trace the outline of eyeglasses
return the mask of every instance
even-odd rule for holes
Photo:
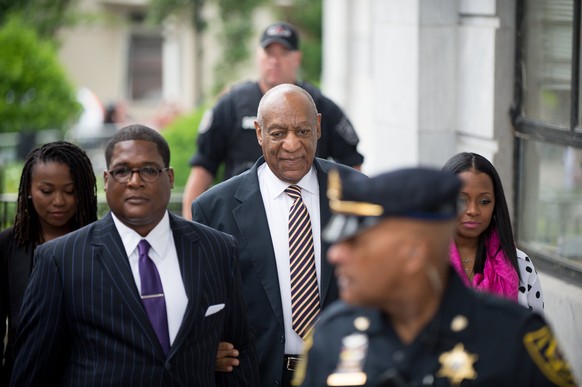
[[[122,184],[126,184],[130,181],[133,176],[133,173],[137,172],[142,180],[149,183],[154,182],[159,178],[161,172],[164,171],[169,170],[169,168],[157,168],[150,166],[145,166],[140,168],[136,168],[120,167],[112,170],[108,170],[107,173],[118,183]]]

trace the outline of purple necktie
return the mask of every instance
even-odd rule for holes
[[[144,238],[138,243],[139,261],[139,270],[141,282],[141,298],[152,325],[166,355],[169,352],[170,346],[166,307],[163,288],[158,271],[154,263],[149,257],[148,253],[151,245]]]

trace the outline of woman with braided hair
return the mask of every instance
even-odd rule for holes
[[[33,265],[34,250],[40,244],[64,235],[97,220],[96,180],[91,162],[84,151],[74,144],[63,141],[55,141],[41,146],[30,152],[25,162],[21,176],[18,194],[16,215],[13,226],[0,233],[0,336],[4,345],[6,326],[5,322],[8,318],[8,331],[7,344],[3,349],[3,361],[0,368],[0,386],[8,386],[14,358],[14,346],[16,327],[22,300]]]

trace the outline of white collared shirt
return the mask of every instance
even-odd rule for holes
[[[260,189],[265,209],[276,260],[283,312],[285,332],[285,354],[302,354],[303,340],[293,331],[291,321],[291,301],[289,247],[288,236],[288,216],[293,200],[284,191],[290,184],[280,180],[275,176],[266,163],[260,165],[257,171]],[[321,295],[321,245],[320,241],[321,229],[319,195],[319,187],[315,169],[313,165],[309,172],[296,184],[301,188],[302,198],[310,214],[314,244],[316,272]]]
[[[182,278],[177,253],[169,220],[168,212],[149,234],[144,238],[132,229],[125,225],[111,212],[114,223],[121,237],[138,291],[141,291],[141,281],[139,273],[138,251],[137,247],[140,239],[146,239],[150,245],[149,255],[158,270],[164,291],[167,313],[170,344],[172,344],[180,328],[188,302],[188,300]]]

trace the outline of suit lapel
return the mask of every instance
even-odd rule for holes
[[[163,350],[151,325],[140,298],[124,247],[118,232],[114,224],[110,212],[104,218],[96,223],[95,228],[95,237],[92,242],[93,252],[96,259],[101,265],[104,272],[109,279],[112,286],[117,292],[120,299],[127,306],[130,313],[136,323],[142,330],[151,343],[153,348],[158,348],[159,353],[163,355]]]
[[[279,283],[275,255],[270,236],[270,231],[259,187],[257,172],[258,166],[264,162],[262,156],[249,172],[244,176],[238,189],[235,193],[235,198],[242,203],[233,210],[233,216],[237,224],[240,233],[239,244],[239,251],[246,251],[258,274],[274,314],[281,325],[284,325]],[[257,235],[263,235],[263,238],[257,238]]]
[[[180,348],[184,343],[195,323],[198,322],[203,312],[199,306],[203,290],[202,288],[203,280],[202,275],[205,269],[202,267],[204,259],[200,259],[202,253],[201,252],[198,235],[189,223],[180,219],[170,212],[170,226],[172,231],[181,273],[183,283],[188,298],[188,302],[180,328],[172,345],[170,351],[170,356]]]
[[[329,206],[329,201],[326,194],[327,192],[328,174],[329,168],[315,159],[314,161],[314,165],[316,169],[320,195],[319,194],[320,206],[320,226],[322,231],[327,224],[331,217],[331,212]],[[327,258],[327,252],[330,246],[327,242],[321,240],[321,286],[322,304],[324,306],[334,274],[334,267],[329,262]]]

